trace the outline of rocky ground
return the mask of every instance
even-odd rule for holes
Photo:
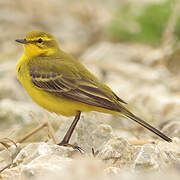
[[[175,49],[168,47],[153,48],[143,44],[114,42],[106,35],[105,28],[112,17],[113,12],[116,6],[120,6],[125,1],[107,1],[102,5],[102,1],[92,1],[90,6],[88,1],[76,1],[76,3],[64,1],[32,1],[26,2],[22,0],[14,1],[0,1],[0,33],[4,35],[0,37],[0,46],[1,50],[0,63],[0,141],[2,145],[0,155],[0,168],[9,167],[0,173],[2,179],[57,179],[64,178],[68,180],[75,179],[121,179],[129,180],[139,179],[180,179],[180,86],[179,82],[180,74],[178,69],[179,65],[179,46]],[[60,147],[54,144],[59,143],[74,117],[68,118],[49,113],[37,106],[27,95],[16,79],[15,68],[17,61],[23,50],[21,46],[15,43],[14,39],[22,37],[26,32],[39,29],[53,33],[64,50],[72,54],[103,81],[110,86],[117,95],[128,103],[127,107],[136,114],[159,129],[174,140],[170,144],[131,121],[126,119],[96,112],[84,113],[71,139],[71,144],[77,144],[84,150],[83,154],[71,148]],[[28,134],[37,129],[41,129],[32,135]],[[95,154],[91,153],[93,147]],[[16,142],[14,146],[11,141]]]

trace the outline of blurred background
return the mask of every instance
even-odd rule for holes
[[[80,61],[92,72],[96,74],[100,79],[110,86],[117,95],[128,103],[129,108],[135,113],[145,120],[158,128],[171,137],[175,136],[180,137],[180,70],[180,48],[179,44],[180,38],[180,0],[174,0],[90,0],[33,0],[29,1],[19,0],[0,0],[0,101],[0,137],[9,137],[16,141],[37,126],[48,117],[56,131],[60,126],[63,134],[63,128],[70,125],[70,121],[63,121],[69,119],[63,117],[48,113],[32,102],[24,90],[16,79],[15,68],[17,62],[23,53],[23,49],[22,45],[15,43],[15,39],[24,37],[27,32],[34,30],[41,30],[53,34],[59,43],[60,48],[76,57]],[[83,119],[89,119],[89,121],[101,124],[107,123],[112,127],[115,133],[130,139],[137,138],[152,138],[153,135],[137,125],[128,120],[118,118],[98,113],[89,114],[85,114]],[[47,130],[42,130],[26,141],[48,141]]]

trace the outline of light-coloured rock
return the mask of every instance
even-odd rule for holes
[[[72,148],[64,147],[56,145],[49,145],[46,143],[34,143],[30,144],[20,151],[20,152],[17,156],[14,161],[14,164],[18,165],[21,164],[26,165],[33,161],[37,158],[41,157],[42,156],[44,157],[46,155],[54,155],[64,157],[68,157],[72,155],[73,154],[72,151],[73,151]]]
[[[15,144],[17,145],[13,145],[7,149],[4,146],[4,150],[0,152],[0,170],[4,168],[9,165],[10,165],[11,168],[11,164],[12,166],[14,160],[22,148],[20,144]],[[6,144],[6,142],[4,142],[9,140],[7,139],[1,139],[0,142],[1,142],[0,145],[2,142],[5,146]]]
[[[177,164],[175,163],[179,164],[180,167],[180,139],[176,137],[175,136],[172,140],[174,141],[172,143],[162,142],[164,141],[159,141],[157,145],[161,152],[163,152],[167,155],[166,156],[167,161],[168,161],[173,164]]]
[[[110,166],[112,166],[112,165],[116,167],[124,168],[128,168],[133,162],[134,158],[134,152],[135,150],[133,146],[128,143],[125,139],[116,137],[114,137],[111,139],[103,146],[101,151],[99,152],[98,157],[104,161],[104,162]]]
[[[32,122],[32,117],[30,116],[30,112],[35,109],[33,105],[26,102],[17,101],[9,99],[2,99],[0,102],[0,114],[1,128],[7,128],[14,125],[18,125],[17,124],[18,121],[19,125],[21,124],[25,124],[30,122],[31,120]],[[34,113],[39,113],[37,107],[37,111],[34,111]]]
[[[62,176],[63,175],[61,175],[67,166],[71,164],[72,160],[71,159],[66,157],[62,157],[52,154],[45,154],[47,155],[42,155],[38,157],[37,157],[32,161],[26,165],[21,166],[21,175],[22,179],[48,179],[57,179]]]
[[[70,148],[57,146],[58,145],[52,145],[44,143],[34,143],[30,144],[20,151],[20,152],[14,160],[12,168],[4,171],[1,176],[4,178],[15,179],[43,179],[62,179],[66,178],[70,179],[73,177],[83,179],[86,177],[86,179],[92,179],[92,177],[104,177],[103,168],[103,164],[100,160],[92,158],[92,156],[89,157],[81,155],[80,157],[79,151],[74,158],[71,158],[75,151]],[[13,174],[14,171],[14,176]]]
[[[147,144],[135,148],[136,154],[135,160],[134,161],[132,167],[135,171],[157,170],[159,170],[177,167],[180,165],[180,153],[179,155],[180,149],[180,141],[178,138],[174,138],[172,143],[167,142],[163,141],[160,141],[156,144]]]
[[[36,180],[45,179],[65,179],[69,180],[74,179],[85,179],[89,180],[94,179],[106,180],[113,179],[115,180],[121,178],[130,180],[136,177],[138,179],[144,179],[141,177],[155,177],[155,174],[151,174],[151,172],[156,172],[158,177],[164,177],[162,172],[168,168],[168,172],[167,177],[173,177],[177,180],[179,176],[178,172],[180,155],[179,154],[180,141],[178,138],[174,138],[172,143],[168,143],[160,140],[157,144],[147,144],[140,146],[134,146],[129,144],[124,138],[112,137],[102,148],[95,158],[90,154],[85,154],[83,155],[78,152],[73,150],[72,148],[62,147],[56,145],[44,143],[33,143],[28,145],[20,151],[18,155],[16,156],[10,169],[7,169],[1,173],[1,177],[5,179],[20,179],[27,180],[31,178]],[[143,174],[145,170],[146,174]]]
[[[108,175],[112,175],[110,176],[115,175],[116,175],[121,173],[121,169],[116,167],[109,167],[104,170],[104,172]]]
[[[12,170],[8,169],[3,172],[3,174],[11,179],[13,176],[11,172],[16,172],[15,180],[16,179],[30,179],[28,178],[38,179],[45,178],[43,179],[54,178],[58,178],[60,173],[61,175],[62,173],[67,166],[67,165],[71,163],[72,160],[68,157],[73,155],[74,154],[72,149],[70,148],[65,147],[61,147],[57,145],[49,145],[45,143],[32,143],[34,144],[30,144],[21,150],[18,155],[17,155],[13,161]]]
[[[161,157],[160,152],[156,145],[151,144],[147,144],[136,148],[137,154],[137,155],[132,166],[135,171],[146,171],[147,169],[154,170],[158,170],[163,162],[163,159]]]

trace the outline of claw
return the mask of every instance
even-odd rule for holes
[[[81,154],[84,154],[85,151],[80,147],[79,146],[75,146],[71,148],[77,149]]]
[[[74,145],[63,143],[62,142],[58,144],[59,146],[72,147],[73,149],[77,150],[82,154],[84,154],[85,151],[80,147],[76,145]]]

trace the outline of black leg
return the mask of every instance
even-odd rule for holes
[[[73,145],[69,144],[69,141],[76,126],[80,118],[81,112],[79,111],[78,110],[77,114],[74,119],[70,127],[65,135],[63,139],[58,145],[63,146],[68,146],[78,150],[82,153],[83,150],[78,146]]]

